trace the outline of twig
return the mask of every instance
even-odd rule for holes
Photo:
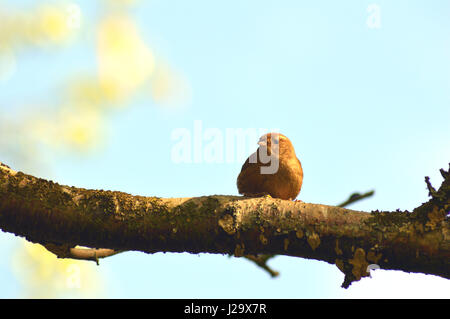
[[[123,251],[120,251],[111,249],[103,248],[98,249],[94,248],[90,248],[72,247],[67,244],[58,244],[48,243],[44,245],[46,249],[54,254],[59,258],[68,258],[82,260],[88,260],[95,261],[98,266],[99,264],[99,258],[103,258],[111,256],[119,253]]]
[[[435,188],[431,185],[429,176],[425,176],[425,183],[426,181],[427,188],[429,192],[429,196],[435,197],[436,192]],[[441,170],[441,173],[444,177],[444,173],[443,175]]]
[[[77,259],[86,260],[90,260],[95,261],[98,266],[99,264],[99,258],[103,258],[115,255],[123,251],[118,251],[111,249],[103,248],[99,249],[89,248],[71,248],[70,251],[70,258]]]
[[[279,272],[272,269],[267,265],[267,261],[271,258],[277,256],[275,255],[269,255],[263,254],[261,255],[249,255],[243,256],[247,259],[255,263],[255,264],[263,269],[269,273],[272,278],[279,276]]]
[[[363,194],[357,193],[355,193],[351,194],[349,198],[346,201],[336,206],[341,207],[345,207],[355,202],[363,199],[369,197],[373,196],[375,192],[376,191],[372,190]]]

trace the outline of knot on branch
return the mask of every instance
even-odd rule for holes
[[[358,281],[364,277],[370,277],[370,269],[378,269],[382,268],[377,264],[382,256],[382,254],[378,252],[376,247],[372,247],[369,249],[367,251],[360,247],[355,249],[350,256],[345,257],[342,251],[338,247],[337,241],[336,244],[336,251],[339,257],[334,261],[339,270],[344,273],[345,277],[341,287],[346,288],[350,286],[352,282]]]

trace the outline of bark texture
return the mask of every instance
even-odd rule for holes
[[[450,279],[450,227],[449,222],[450,200],[450,180],[448,171],[440,170],[445,180],[437,192],[426,179],[431,198],[412,212],[405,211],[385,212],[360,212],[339,207],[290,201],[267,197],[253,198],[217,195],[192,198],[166,198],[135,196],[123,192],[85,189],[66,186],[15,171],[0,162],[0,229],[24,237],[29,241],[43,244],[60,257],[69,256],[55,247],[70,250],[76,245],[111,249],[115,251],[134,250],[150,253],[159,252],[181,252],[231,254],[238,256],[257,254],[274,254],[316,259],[336,265],[346,276],[342,287],[348,287],[351,282],[368,275],[368,265],[376,264],[383,269],[392,269],[436,275]]]

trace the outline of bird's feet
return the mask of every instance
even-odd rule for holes
[[[248,197],[254,198],[259,197],[267,197],[271,198],[271,195],[269,193],[265,192],[261,192],[259,193],[243,193],[243,196]]]

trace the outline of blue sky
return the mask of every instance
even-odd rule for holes
[[[88,188],[119,190],[134,194],[168,197],[184,197],[217,194],[237,195],[236,178],[245,159],[231,163],[173,163],[170,156],[174,142],[170,134],[179,127],[193,130],[194,121],[200,120],[204,128],[216,128],[224,132],[228,128],[277,128],[292,140],[306,176],[299,200],[333,205],[343,201],[353,192],[375,189],[375,196],[349,207],[364,211],[406,209],[410,210],[428,200],[423,176],[430,176],[435,187],[441,184],[439,169],[448,167],[450,155],[450,26],[448,1],[209,1],[153,1],[141,1],[132,10],[132,15],[155,54],[164,58],[186,78],[192,94],[187,106],[177,109],[164,108],[144,95],[131,100],[128,108],[108,114],[108,138],[102,150],[88,156],[60,154],[47,154],[51,164],[45,171],[21,168],[13,161],[7,165],[65,184]],[[106,278],[107,298],[166,298],[219,297],[256,298],[411,297],[450,296],[450,281],[436,277],[378,270],[372,279],[364,279],[345,290],[340,288],[343,276],[336,267],[322,262],[286,257],[276,257],[269,264],[282,275],[275,280],[246,260],[217,255],[163,254],[146,255],[142,253],[130,252],[104,259],[96,270]],[[0,113],[27,112],[22,100],[57,99],[57,86],[73,72],[96,69],[94,35],[87,33],[73,46],[59,50],[34,50],[20,54],[16,72],[9,81],[0,84]],[[0,297],[17,297],[19,292],[8,263],[9,257],[20,240],[10,234],[0,233],[0,281],[7,289],[0,289]],[[89,1],[78,1],[86,25],[92,25],[103,15],[102,6]],[[380,29],[367,26],[368,6],[373,3],[380,7]],[[0,156],[9,157],[0,150]]]

